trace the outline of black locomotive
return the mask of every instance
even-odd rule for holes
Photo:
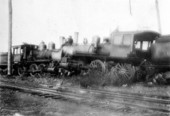
[[[37,45],[25,44],[17,46],[13,46],[12,50],[13,52],[12,56],[13,72],[18,73],[16,74],[22,75],[26,73],[33,75],[38,73],[41,74],[45,72],[50,72],[56,74],[63,74],[67,75],[74,74],[78,74],[82,72],[88,72],[88,70],[92,68],[97,70],[101,72],[112,71],[119,71],[123,75],[128,78],[133,76],[140,71],[145,73],[145,75],[150,75],[154,73],[160,72],[164,72],[170,69],[170,36],[161,36],[159,33],[151,31],[145,31],[141,32],[112,32],[110,38],[105,39],[101,44],[99,36],[94,37],[91,44],[87,44],[83,45],[74,44],[72,40],[70,40],[66,43],[62,45],[60,49],[55,49],[55,44],[51,42],[47,49],[45,44],[41,43],[38,47]],[[1,73],[5,73],[7,70],[7,53],[0,53],[0,63]]]

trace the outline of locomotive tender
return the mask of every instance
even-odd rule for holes
[[[26,73],[33,75],[37,73],[50,72],[57,74],[66,74],[68,75],[74,73],[81,73],[82,71],[86,72],[92,68],[97,70],[101,72],[111,71],[115,71],[119,75],[123,75],[127,78],[130,78],[135,75],[138,71],[142,70],[146,75],[153,71],[165,71],[170,69],[170,36],[161,36],[159,33],[150,31],[145,31],[141,32],[113,32],[110,37],[104,42],[100,44],[100,38],[98,37],[93,38],[92,44],[79,45],[71,43],[65,44],[59,49],[55,49],[54,43],[50,44],[48,50],[43,42],[38,47],[37,45],[25,44],[17,46],[13,46],[13,62],[12,60],[13,66],[13,72],[18,73],[16,74],[22,75]],[[1,72],[6,72],[7,66],[7,53],[0,53],[0,64]]]

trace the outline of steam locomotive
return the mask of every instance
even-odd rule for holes
[[[13,46],[12,51],[13,51],[12,55],[13,73],[17,73],[21,76],[27,73],[34,75],[38,73],[41,74],[45,72],[57,74],[71,75],[72,74],[79,74],[83,72],[87,72],[91,69],[99,70],[97,71],[101,72],[105,72],[110,71],[119,72],[118,75],[123,75],[128,78],[133,76],[140,71],[150,75],[151,72],[155,72],[166,71],[170,69],[170,36],[161,36],[159,33],[151,31],[144,31],[140,32],[113,32],[109,38],[106,38],[101,44],[99,36],[94,37],[91,44],[78,45],[73,43],[73,40],[69,40],[58,49],[55,49],[55,43],[50,43],[47,50],[46,44],[42,43],[38,46],[38,45],[25,44],[17,46]],[[0,53],[0,72],[4,74],[7,70],[7,53]]]

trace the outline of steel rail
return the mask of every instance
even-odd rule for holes
[[[131,99],[146,101],[150,102],[159,103],[166,104],[170,104],[170,96],[154,95],[144,95],[140,93],[131,93],[119,91],[111,91],[107,90],[95,89],[87,89],[81,88],[81,91],[85,91],[87,93],[94,93],[103,94],[107,97],[108,94],[111,97],[121,97],[121,98],[125,97]],[[63,88],[68,88],[65,90],[69,90],[68,91],[77,93],[78,90],[80,90],[80,88],[76,87],[69,88],[68,86],[63,86]]]
[[[2,87],[19,90],[25,92],[27,92],[33,94],[37,94],[41,95],[45,97],[48,97],[62,99],[69,100],[69,99],[80,103],[90,103],[90,105],[99,104],[106,104],[106,102],[103,103],[103,101],[107,101],[107,103],[109,102],[108,106],[112,107],[112,105],[117,104],[123,104],[134,107],[137,107],[150,110],[155,110],[160,112],[169,113],[170,111],[169,105],[169,100],[162,99],[163,103],[162,104],[159,98],[159,102],[156,102],[156,98],[154,98],[154,102],[152,99],[151,101],[149,100],[152,98],[146,97],[150,99],[148,100],[146,98],[144,99],[135,99],[135,97],[133,97],[133,95],[126,97],[124,93],[122,97],[120,93],[118,96],[114,96],[114,93],[109,94],[106,92],[102,91],[101,90],[99,94],[98,91],[92,90],[85,90],[90,92],[86,92],[82,94],[82,93],[75,92],[73,91],[69,91],[68,88],[64,88],[64,89],[61,88],[57,90],[44,88],[38,88],[30,87],[23,85],[9,82],[1,81],[0,83],[0,87]],[[147,106],[145,103],[151,103],[154,105],[150,106]],[[136,103],[131,102],[133,100],[134,100],[140,103]],[[103,93],[105,94],[104,97],[100,94],[101,93]],[[126,101],[123,101],[123,99],[126,99]],[[143,105],[141,104],[143,101],[144,103]],[[168,103],[166,103],[167,101]],[[95,105],[97,106],[99,105]]]

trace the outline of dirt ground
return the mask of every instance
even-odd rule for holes
[[[135,108],[125,105],[116,105],[115,103],[115,108],[112,110],[103,107],[91,106],[79,103],[76,103],[69,101],[59,99],[55,99],[40,97],[41,96],[32,95],[14,91],[7,89],[0,89],[0,115],[3,116],[126,116],[153,116],[160,116],[165,115],[157,112],[144,109]]]

